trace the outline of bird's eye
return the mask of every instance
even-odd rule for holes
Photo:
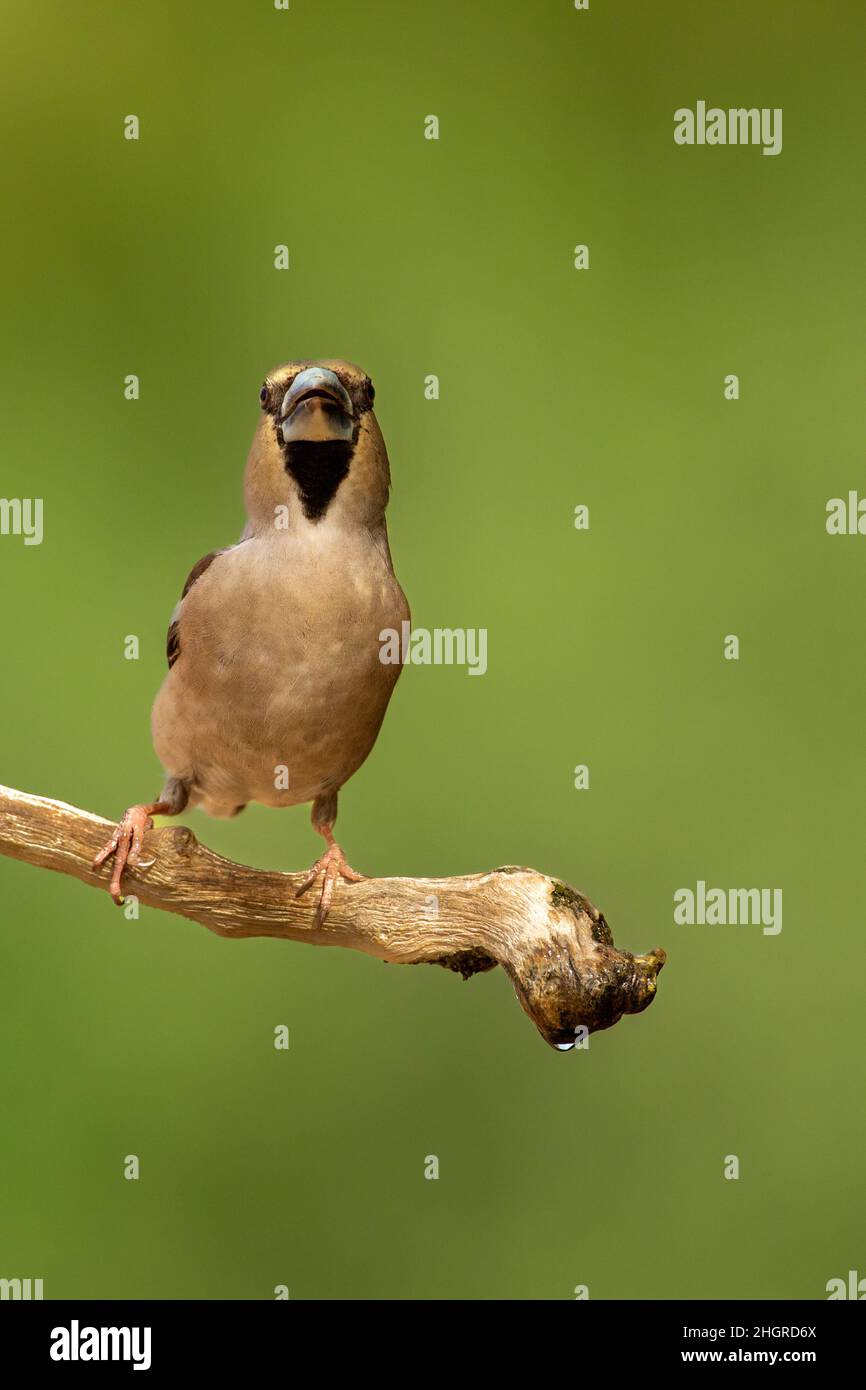
[[[265,405],[268,399],[269,395],[269,391],[266,384],[262,386],[260,393],[260,401],[263,407]]]
[[[375,389],[372,382],[368,377],[367,382],[367,393],[370,403],[372,404],[375,398]]]

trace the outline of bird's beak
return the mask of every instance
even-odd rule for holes
[[[287,443],[301,441],[352,440],[354,427],[354,414],[351,399],[336,374],[324,368],[312,367],[301,370],[284,396],[280,410],[282,439]]]

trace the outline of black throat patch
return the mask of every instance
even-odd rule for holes
[[[318,521],[326,512],[341,483],[347,475],[354,450],[354,442],[345,440],[299,441],[291,442],[283,446],[287,470],[297,484],[305,517],[314,522]]]

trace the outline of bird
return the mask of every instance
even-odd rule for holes
[[[168,672],[156,696],[151,719],[153,746],[166,775],[157,801],[130,806],[93,862],[95,871],[113,859],[109,890],[116,904],[123,903],[123,870],[139,863],[145,834],[156,815],[175,816],[195,806],[216,817],[235,817],[250,801],[276,808],[312,804],[311,822],[327,845],[295,892],[300,897],[322,876],[315,921],[324,923],[339,879],[354,884],[365,877],[352,868],[333,834],[340,791],[372,751],[402,665],[383,658],[382,636],[410,622],[409,605],[394,572],[385,518],[390,488],[389,456],[373,407],[375,391],[368,373],[348,361],[328,359],[292,361],[269,372],[259,392],[260,416],[246,462],[244,481],[246,524],[238,542],[206,555],[192,568],[171,619],[167,640]]]

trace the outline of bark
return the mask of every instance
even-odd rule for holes
[[[123,889],[146,906],[182,915],[226,938],[263,936],[357,949],[384,961],[400,964],[432,963],[468,976],[501,965],[511,979],[521,1005],[551,1047],[573,1046],[577,1029],[597,1030],[613,1026],[624,1014],[641,1012],[652,1001],[666,953],[659,948],[640,956],[617,950],[604,917],[583,895],[569,885],[528,868],[509,866],[465,877],[368,879],[358,884],[339,883],[325,923],[315,925],[316,887],[297,901],[293,895],[305,875],[253,869],[225,859],[200,844],[189,828],[171,825],[147,831],[140,865],[127,867]],[[107,888],[110,864],[95,872],[91,861],[113,831],[113,823],[62,802],[0,787],[0,854],[73,876],[94,887]]]

